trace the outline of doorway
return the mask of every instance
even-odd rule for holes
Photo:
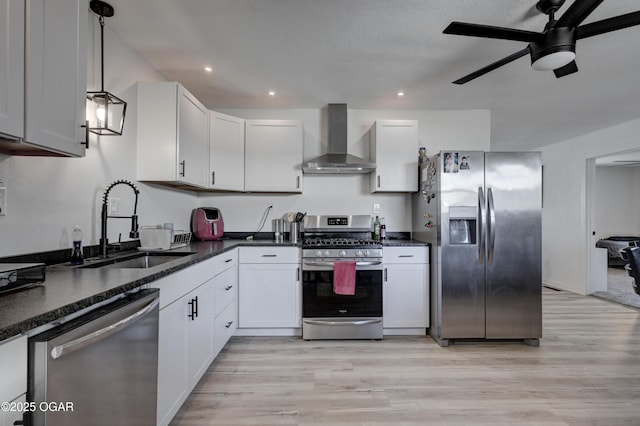
[[[632,286],[633,280],[628,274],[624,267],[626,263],[618,251],[640,239],[640,198],[636,195],[640,193],[640,151],[629,151],[588,159],[587,164],[588,205],[589,241],[589,293],[600,298],[640,309],[640,295],[635,293]]]

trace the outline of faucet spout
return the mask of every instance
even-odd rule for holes
[[[109,185],[104,194],[101,211],[101,233],[99,254],[104,258],[108,253],[107,224],[108,218],[131,218],[131,230],[129,234],[130,238],[139,238],[138,225],[137,206],[139,191],[133,183],[125,180],[118,180]],[[133,190],[135,197],[133,214],[130,216],[108,216],[108,196],[113,187],[122,184],[127,185]]]

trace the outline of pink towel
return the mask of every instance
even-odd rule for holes
[[[334,264],[334,276],[333,289],[335,294],[342,295],[355,295],[356,267],[356,261],[336,261]]]

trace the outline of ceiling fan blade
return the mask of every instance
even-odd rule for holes
[[[604,0],[575,0],[573,4],[569,7],[553,26],[554,28],[567,27],[574,28],[580,25]]]
[[[577,62],[573,61],[568,64],[560,68],[554,70],[554,73],[557,79],[573,73],[578,72],[578,68],[576,63]]]
[[[442,33],[477,37],[501,39],[517,41],[530,42],[534,36],[538,36],[539,33],[529,31],[507,28],[476,24],[459,22],[452,22]]]
[[[577,28],[576,38],[581,39],[614,31],[638,25],[640,25],[640,11],[630,13],[602,20],[583,25]]]
[[[528,45],[526,48],[491,64],[476,71],[453,82],[455,84],[464,84],[489,72],[494,70],[515,60],[530,53]]]

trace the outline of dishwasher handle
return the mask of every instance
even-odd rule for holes
[[[118,321],[103,328],[63,344],[53,347],[51,351],[51,355],[52,359],[57,359],[67,354],[74,352],[116,333],[125,328],[138,318],[146,315],[159,305],[159,299],[156,298],[138,311]]]

